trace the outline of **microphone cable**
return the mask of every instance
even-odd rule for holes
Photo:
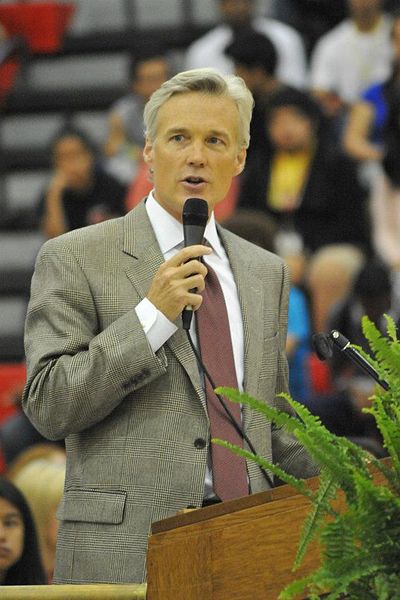
[[[218,400],[237,432],[247,444],[251,452],[256,455],[257,453],[252,443],[243,429],[237,422],[228,407],[222,396],[214,391],[215,394]],[[189,330],[186,330],[189,343],[194,353],[198,363],[209,382],[213,390],[217,387],[203,362],[200,354],[193,342]],[[274,488],[275,486],[270,476],[264,468],[260,465],[258,465],[262,473],[270,488]]]

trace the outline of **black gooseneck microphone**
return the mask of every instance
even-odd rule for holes
[[[189,198],[185,202],[182,214],[182,218],[184,233],[184,247],[203,243],[204,232],[208,218],[208,205],[206,201],[198,198]],[[204,375],[208,380],[213,390],[217,387],[211,377],[201,358],[200,354],[194,344],[189,331],[193,312],[192,307],[187,306],[182,313],[182,318],[183,328],[186,330],[189,342],[197,360],[198,364]],[[237,422],[230,411],[226,403],[220,394],[216,394],[217,398],[237,432],[247,444],[250,450],[253,454],[257,453],[252,443],[243,429]],[[269,486],[274,487],[273,481],[267,472],[259,465],[261,471]]]
[[[377,372],[374,368],[361,353],[351,346],[350,341],[342,334],[338,330],[333,330],[328,334],[320,333],[312,336],[312,341],[315,352],[320,360],[324,360],[331,358],[333,345],[334,344],[354,362],[373,378],[383,389],[388,390],[390,385],[384,380],[382,380]]]
[[[184,247],[186,247],[203,243],[204,233],[208,218],[208,205],[205,200],[198,198],[190,198],[185,201],[182,214],[182,219],[184,235]],[[189,330],[192,318],[193,310],[191,306],[187,306],[182,313],[182,318],[183,328],[187,331]]]

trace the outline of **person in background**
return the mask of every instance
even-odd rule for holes
[[[242,78],[252,93],[255,101],[250,129],[250,143],[248,154],[261,147],[268,147],[268,140],[265,129],[265,114],[268,103],[275,93],[288,87],[277,78],[276,72],[278,61],[278,55],[275,47],[271,40],[265,35],[256,31],[249,29],[235,37],[225,50],[225,54],[233,60],[235,74]]]
[[[41,558],[45,570],[47,582],[52,584],[54,568],[58,527],[58,521],[56,517],[56,513],[64,491],[65,469],[65,454],[64,460],[58,462],[53,458],[38,458],[22,464],[19,469],[13,469],[12,481],[24,495],[30,508],[35,523],[38,539]]]
[[[121,215],[125,213],[124,201],[126,194],[126,188],[110,175],[106,173],[96,161],[96,152],[93,146],[84,133],[75,128],[67,127],[57,134],[51,150],[54,167],[53,176],[46,190],[39,203],[39,216],[42,232],[46,238],[52,238],[68,231],[103,221]]]
[[[196,345],[216,384],[229,384],[284,410],[291,410],[279,393],[287,390],[287,360],[285,354],[289,276],[283,260],[215,225],[214,208],[226,195],[232,181],[244,168],[253,100],[241,77],[222,75],[214,69],[200,69],[179,73],[154,92],[145,108],[146,140],[143,157],[153,173],[154,188],[144,201],[122,218],[84,228],[44,243],[39,253],[34,273],[25,334],[28,375],[23,400],[24,410],[41,433],[52,439],[66,439],[67,472],[64,496],[58,512],[59,522],[55,583],[137,583],[145,579],[147,542],[151,524],[189,506],[198,507],[243,496],[270,488],[273,483],[255,464],[220,451],[210,440],[222,425],[224,439],[243,441],[218,404],[212,387],[204,383],[195,352]],[[279,463],[281,468],[306,479],[319,471],[301,443],[248,407],[243,408],[243,426],[259,454]],[[184,246],[182,212],[188,198],[202,198],[207,204],[206,244]],[[182,322],[182,312],[187,305],[195,309],[190,329],[191,343]],[[228,402],[237,423],[241,422],[241,408]],[[215,302],[206,297],[213,292],[218,296]]]
[[[309,258],[306,273],[306,286],[310,295],[312,314],[312,330],[317,333],[326,331],[328,327],[328,319],[333,305],[343,299],[348,293],[352,286],[354,280],[365,263],[366,257],[358,247],[350,244],[334,244],[321,247]]]
[[[354,344],[361,347],[368,352],[368,346],[362,330],[362,318],[365,314],[384,335],[386,331],[386,323],[385,314],[392,316],[398,328],[400,324],[399,308],[393,295],[392,276],[390,267],[378,259],[375,258],[367,261],[355,278],[350,290],[342,300],[333,306],[328,319],[328,330],[337,329],[342,333]],[[343,352],[335,352],[330,363],[333,379],[339,381],[357,375],[361,376],[365,373],[345,356]]]
[[[333,144],[329,132],[325,130],[323,117],[317,104],[308,94],[292,88],[276,92],[268,104],[265,127],[272,151],[261,148],[250,155],[245,171],[242,175],[238,206],[263,210],[279,221],[281,238],[286,235],[285,247],[290,242],[308,252],[313,252],[323,245],[337,243],[352,243],[368,249],[370,244],[366,191],[359,182],[355,166],[350,159]]]
[[[341,120],[350,105],[359,99],[361,94],[369,85],[386,78],[390,70],[391,58],[392,53],[390,39],[391,35],[391,17],[383,11],[383,0],[349,0],[349,17],[343,21],[319,39],[312,53],[310,71],[310,85],[312,92],[324,108],[326,114]]]
[[[234,66],[232,60],[225,53],[225,49],[235,38],[250,28],[269,37],[276,48],[278,54],[277,77],[282,81],[296,87],[305,87],[307,78],[305,53],[301,37],[294,29],[283,23],[273,19],[256,16],[256,0],[215,0],[221,13],[222,22],[210,31],[190,45],[186,54],[185,65],[186,69],[205,67],[213,67],[224,73],[232,73]]]
[[[0,586],[23,585],[42,585],[47,583],[40,557],[35,527],[28,505],[23,495],[14,485],[4,477],[0,476]]]
[[[170,67],[162,49],[153,48],[151,53],[138,52],[131,60],[130,77],[130,92],[111,106],[109,119],[108,136],[104,148],[104,153],[107,158],[106,165],[107,170],[125,184],[130,184],[135,177],[142,160],[142,153],[145,141],[144,136],[143,109],[151,94],[168,78]]]
[[[386,80],[377,82],[363,93],[362,100],[353,105],[344,134],[343,143],[348,154],[368,168],[371,193],[372,236],[375,252],[396,271],[397,284],[400,288],[400,159],[400,128],[399,124],[400,110],[400,11],[396,11],[393,17],[392,40],[394,54],[391,74]]]
[[[347,4],[348,0],[314,0],[270,0],[271,8],[270,12],[273,17],[286,23],[295,28],[302,36],[306,45],[307,56],[309,56],[319,38],[330,30],[346,17],[347,13]]]
[[[221,223],[225,228],[244,239],[263,248],[268,251],[277,253],[285,260],[289,268],[291,284],[289,294],[288,319],[288,330],[285,349],[289,365],[289,391],[293,398],[300,402],[304,402],[310,396],[310,377],[308,360],[310,353],[310,341],[311,335],[310,312],[306,294],[303,288],[303,282],[306,260],[300,249],[286,248],[282,245],[279,246],[279,228],[277,223],[272,217],[257,210],[245,209],[239,209],[229,218]]]
[[[345,436],[366,449],[379,458],[385,456],[386,452],[382,444],[382,438],[372,415],[363,413],[361,409],[371,407],[371,397],[374,393],[375,381],[349,359],[347,355],[334,346],[332,357],[326,362],[331,374],[332,389],[326,394],[317,394],[311,397],[306,404],[313,414],[318,415],[325,426],[337,435]],[[391,275],[389,267],[377,259],[373,258],[365,263],[356,275],[347,293],[331,307],[327,320],[326,331],[338,330],[353,344],[362,347],[367,353],[371,351],[362,330],[362,318],[365,314],[384,335],[386,331],[386,321],[383,314],[390,314],[399,328],[399,307],[393,301]]]

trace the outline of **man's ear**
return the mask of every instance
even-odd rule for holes
[[[247,150],[244,146],[239,152],[236,157],[235,161],[235,165],[234,176],[236,176],[240,174],[243,170],[245,165],[247,153]]]
[[[145,145],[143,151],[143,158],[147,165],[151,166],[153,161],[153,144],[149,138],[146,138],[145,143]]]

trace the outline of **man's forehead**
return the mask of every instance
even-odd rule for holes
[[[186,130],[200,126],[205,130],[212,132],[224,132],[232,134],[232,127],[234,123],[239,122],[239,111],[236,102],[229,96],[221,95],[198,91],[193,92],[189,91],[172,95],[159,109],[157,128],[161,127],[167,130]],[[201,110],[192,110],[191,105],[191,100],[196,103]],[[211,108],[209,104],[211,100]]]

